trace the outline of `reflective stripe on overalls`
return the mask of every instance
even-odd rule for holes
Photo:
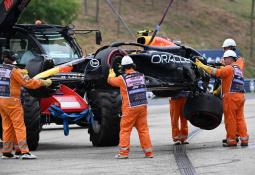
[[[240,137],[241,142],[244,143],[248,143],[249,139],[249,136],[245,137]]]
[[[29,149],[26,141],[20,141],[19,143],[18,141],[18,145],[22,153],[23,152],[29,152],[27,150]]]
[[[13,148],[13,142],[8,142],[10,141],[6,142],[3,142],[3,145],[2,152],[6,153],[4,152],[12,152]]]
[[[144,153],[149,153],[153,151],[152,148],[145,148],[147,149],[143,149]]]
[[[120,147],[119,150],[119,155],[126,156],[128,156],[129,152],[129,148],[127,147]]]

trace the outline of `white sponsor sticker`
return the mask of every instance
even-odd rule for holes
[[[60,102],[61,104],[61,108],[77,108],[81,107],[79,102]]]
[[[0,77],[6,78],[10,78],[10,76],[11,70],[5,69],[1,69],[0,67]]]

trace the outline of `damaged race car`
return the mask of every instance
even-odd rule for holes
[[[133,60],[136,66],[136,70],[144,74],[145,76],[147,89],[153,92],[156,96],[163,97],[171,97],[176,95],[182,91],[188,92],[189,94],[184,110],[185,117],[194,125],[202,129],[210,130],[216,128],[221,123],[223,110],[222,109],[222,104],[221,99],[208,92],[208,87],[210,80],[210,76],[203,71],[197,68],[193,61],[198,58],[206,64],[206,59],[203,58],[199,52],[192,48],[176,44],[164,38],[155,37],[152,43],[158,43],[156,44],[148,45],[148,41],[150,40],[150,36],[142,36],[137,39],[137,43],[130,43],[124,42],[114,43],[108,46],[103,47],[95,53],[94,58],[100,61],[101,65],[101,71],[97,73],[97,78],[104,75],[104,79],[93,80],[93,84],[94,88],[99,88],[108,87],[105,83],[109,68],[112,68],[117,76],[122,74],[120,67],[121,60],[124,55],[129,55]],[[165,46],[160,46],[160,42]],[[95,75],[96,71],[92,73]]]

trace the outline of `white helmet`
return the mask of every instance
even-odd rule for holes
[[[235,59],[237,58],[237,54],[232,50],[227,50],[225,53],[224,51],[223,58],[232,57]]]
[[[131,57],[127,55],[123,57],[121,61],[121,65],[123,66],[126,65],[133,64],[133,61]]]
[[[222,47],[225,48],[223,47],[228,47],[232,46],[236,47],[236,43],[233,39],[229,38],[228,39],[224,39],[226,40],[224,41]]]

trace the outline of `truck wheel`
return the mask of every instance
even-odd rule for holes
[[[25,89],[22,93],[22,98],[24,113],[25,122],[27,134],[27,140],[28,146],[30,150],[36,150],[38,146],[39,140],[39,135],[41,130],[40,119],[40,110],[39,101],[35,98],[30,95]]]
[[[119,141],[120,122],[121,104],[121,99],[119,91],[115,90],[93,90],[88,93],[88,98],[90,106],[94,115],[94,121],[89,126],[90,141],[92,142],[93,146],[114,146],[118,145]]]
[[[205,93],[201,93],[201,94],[191,97],[188,98],[184,107],[184,114],[185,118],[190,121],[191,124],[202,129],[209,130],[211,130],[219,126],[222,120],[223,109],[222,106],[222,101],[217,97],[211,94]]]

